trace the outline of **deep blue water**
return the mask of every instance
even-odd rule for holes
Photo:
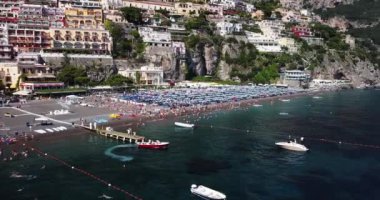
[[[173,127],[174,120],[162,121],[148,124],[138,130],[139,134],[154,139],[171,142],[169,150],[159,151],[138,149],[128,145],[113,149],[114,158],[104,155],[105,150],[123,143],[90,134],[81,134],[54,140],[41,141],[36,145],[43,150],[92,173],[144,199],[158,200],[169,199],[177,200],[198,199],[189,193],[190,183],[202,184],[223,192],[231,199],[241,200],[250,199],[345,199],[380,199],[380,149],[334,144],[308,139],[312,138],[316,139],[323,138],[361,144],[380,145],[380,125],[378,117],[380,113],[380,90],[352,90],[323,94],[321,99],[314,99],[310,96],[298,97],[286,103],[278,101],[264,103],[262,107],[255,107],[211,113],[202,117],[187,117],[181,121],[189,120],[201,126],[193,130],[189,130]],[[34,155],[31,158],[12,162],[0,162],[0,199],[97,199],[103,193],[116,199],[129,199],[119,192],[111,189],[92,179],[50,160]],[[306,137],[304,144],[312,150],[306,153],[292,152],[276,148],[274,142],[287,139],[289,135]],[[12,172],[37,177],[10,178]],[[120,156],[134,157],[132,161],[120,162]],[[278,115],[284,111],[289,115]]]

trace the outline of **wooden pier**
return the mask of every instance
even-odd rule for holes
[[[89,128],[91,127],[81,126],[84,128],[93,131],[98,134],[102,135],[106,137],[112,138],[126,142],[126,141],[131,143],[134,142],[139,141],[143,141],[145,137],[137,135],[136,134],[136,133],[131,131],[128,133],[126,133],[115,131],[108,127],[105,129],[101,128],[100,130],[99,128],[95,129]]]

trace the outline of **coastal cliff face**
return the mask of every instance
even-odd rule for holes
[[[162,67],[164,72],[164,79],[184,80],[186,72],[186,67],[185,63],[183,59],[177,58],[170,48],[162,47],[147,47],[144,57],[144,59],[139,60],[133,59],[125,60],[119,59],[121,60],[115,60],[115,64],[118,69],[131,68],[138,68],[142,66],[147,66],[154,65],[152,66]]]
[[[218,56],[214,46],[211,44],[197,44],[195,48],[187,52],[187,60],[189,68],[189,69],[194,75],[199,76],[209,75],[213,75],[217,66],[217,62]]]
[[[362,60],[357,57],[347,54],[342,57],[335,53],[331,53],[330,55],[327,54],[325,55],[321,64],[312,71],[312,78],[321,79],[346,79],[351,81],[354,87],[362,87],[368,85],[380,85],[380,71],[375,68],[374,64],[367,60]]]
[[[352,4],[357,0],[303,0],[304,5],[305,5],[314,9],[327,8],[333,8],[337,6],[338,5],[345,5]]]
[[[197,45],[195,49],[188,52],[188,64],[189,70],[193,72],[195,76],[213,75],[215,77],[221,80],[241,80],[235,75],[251,77],[252,72],[258,68],[261,63],[261,68],[269,67],[265,63],[269,63],[264,59],[278,58],[281,54],[272,54],[272,58],[266,54],[255,54],[256,58],[247,67],[238,62],[243,51],[247,52],[250,49],[248,45],[237,42],[228,43],[225,41],[217,48],[222,48],[221,49],[219,54],[216,46],[212,44],[201,45]],[[310,51],[300,54],[301,60],[295,60],[291,59],[287,61],[282,61],[284,66],[288,68],[299,66],[306,66],[316,60],[316,57],[322,56],[320,60],[314,64],[312,68],[310,69],[312,73],[312,78],[321,79],[346,79],[351,81],[354,87],[361,87],[365,85],[376,85],[380,84],[380,72],[373,63],[366,58],[360,58],[351,51],[343,52],[332,50],[328,50],[323,54],[319,54],[315,51]]]

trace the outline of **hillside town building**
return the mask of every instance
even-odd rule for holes
[[[119,74],[123,76],[131,78],[135,81],[137,81],[137,77],[139,76],[139,84],[144,85],[162,85],[163,83],[163,71],[162,67],[144,66],[143,66],[139,68],[128,68],[123,70],[119,70]]]
[[[155,28],[151,27],[141,27],[138,29],[140,36],[144,39],[142,40],[150,46],[169,47],[171,47],[171,33],[166,31],[158,31],[153,29]]]

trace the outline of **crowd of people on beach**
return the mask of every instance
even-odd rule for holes
[[[301,93],[301,90],[289,88],[277,88],[274,86],[218,86],[220,87],[202,88],[182,88],[159,90],[143,90],[132,93],[121,93],[106,92],[96,93],[83,97],[79,103],[92,107],[99,108],[105,108],[119,114],[125,118],[138,120],[138,124],[141,125],[147,120],[158,120],[170,117],[174,117],[192,114],[198,115],[203,112],[232,109],[242,106],[254,105],[260,100],[274,98],[281,96],[287,96]]]

